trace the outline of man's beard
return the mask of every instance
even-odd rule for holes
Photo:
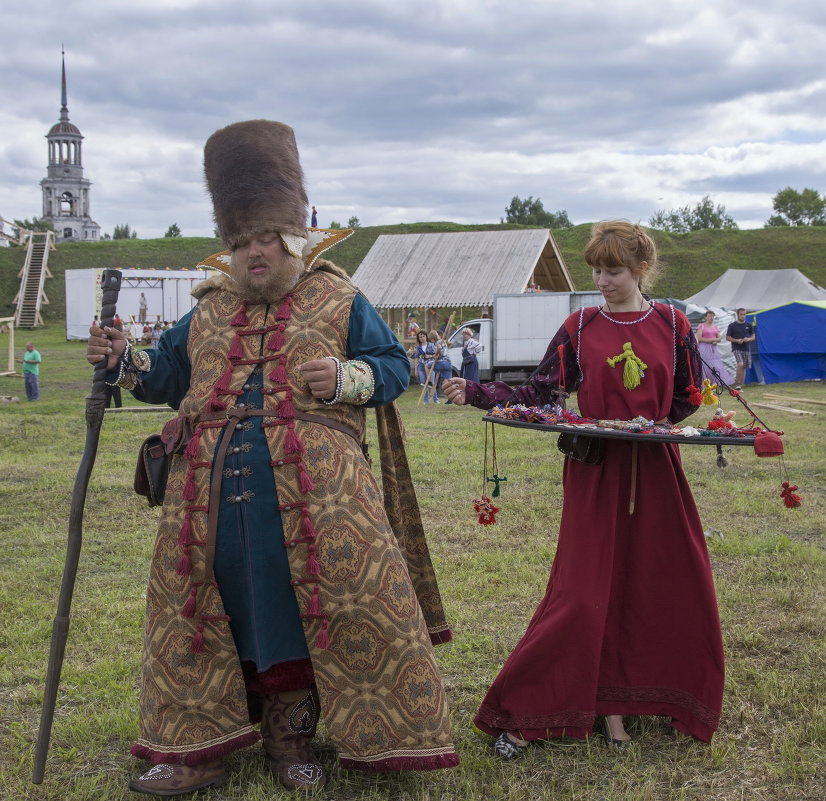
[[[239,294],[244,301],[253,304],[269,304],[278,301],[291,291],[298,282],[305,269],[302,259],[286,254],[280,265],[275,266],[261,260],[254,260],[244,265],[237,264],[233,256],[230,273],[236,285]],[[257,263],[268,264],[268,272],[260,279],[249,272],[249,267]]]

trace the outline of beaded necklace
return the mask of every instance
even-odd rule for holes
[[[599,313],[608,320],[618,325],[634,325],[643,321],[653,312],[654,308],[653,302],[649,301],[649,309],[645,314],[636,320],[628,321],[621,321],[614,318],[604,311],[604,305],[599,307]]]

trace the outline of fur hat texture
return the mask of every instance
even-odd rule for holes
[[[204,164],[206,183],[212,198],[215,220],[221,236],[228,247],[234,249],[254,235],[272,231],[306,236],[307,198],[293,129],[283,123],[266,120],[253,120],[233,124],[217,131],[207,140],[204,151]]]

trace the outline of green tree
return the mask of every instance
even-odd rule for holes
[[[806,188],[800,192],[790,187],[786,187],[785,189],[778,191],[773,200],[773,209],[776,213],[766,221],[765,227],[778,226],[813,226],[826,225],[826,200],[816,189]]]
[[[123,225],[116,225],[113,231],[112,238],[113,240],[124,239],[137,239],[137,232],[132,230],[131,229],[129,224],[125,224]]]
[[[53,224],[49,221],[42,218],[33,217],[31,220],[27,219],[19,220],[14,218],[14,227],[13,232],[15,236],[19,237],[21,228],[29,231],[38,232],[55,231]]]
[[[737,230],[738,226],[734,219],[728,215],[724,206],[720,204],[715,206],[710,197],[706,195],[695,206],[687,205],[681,208],[668,211],[662,210],[658,211],[649,218],[649,227],[675,234],[682,234],[700,230]]]
[[[164,235],[164,238],[174,238],[182,236],[181,231],[176,222],[169,226],[169,227]]]
[[[555,229],[562,229],[571,228],[572,224],[565,210],[561,210],[557,212],[547,212],[539,198],[534,199],[531,195],[524,199],[514,196],[511,201],[509,206],[505,209],[507,222],[529,226],[543,227]]]
[[[359,218],[357,216],[353,216],[348,219],[347,228],[352,229],[356,229],[361,227]]]
[[[333,230],[337,230],[342,228],[341,224],[339,222],[331,221],[329,228]]]

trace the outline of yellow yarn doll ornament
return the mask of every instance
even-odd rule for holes
[[[607,362],[612,368],[619,363],[625,361],[623,372],[623,385],[629,391],[634,389],[639,386],[641,380],[644,376],[644,372],[647,366],[633,351],[631,342],[627,342],[623,344],[623,352],[619,355],[615,357],[608,357]]]
[[[718,402],[717,393],[718,387],[717,383],[712,384],[709,379],[704,379],[702,390],[703,403],[706,405],[713,405]]]

